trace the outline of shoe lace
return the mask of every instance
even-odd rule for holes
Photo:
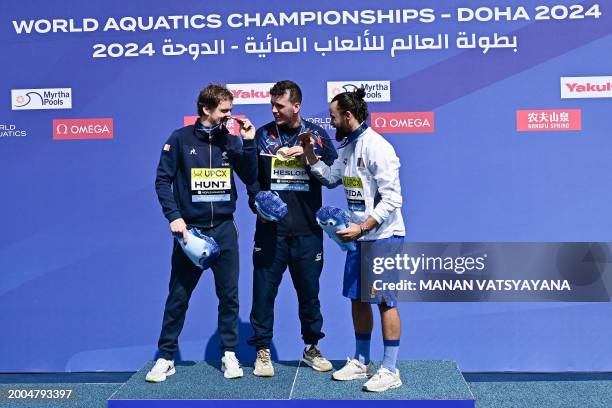
[[[162,371],[166,369],[170,364],[168,360],[162,359],[161,358],[157,360],[153,368],[155,370]]]
[[[360,369],[362,368],[361,365],[361,364],[358,360],[349,358],[347,358],[347,365],[352,365]]]
[[[239,367],[240,367],[239,361],[238,360],[234,353],[229,353],[225,356],[226,358],[226,362],[228,359],[230,363],[234,364]]]
[[[374,374],[373,379],[375,376],[376,380],[378,380],[384,378],[382,377],[392,376],[393,373],[387,369],[383,367],[382,367],[377,370],[378,371]]]
[[[257,351],[257,355],[262,364],[266,366],[271,364],[271,359],[270,354],[267,350],[263,349]]]
[[[320,351],[316,346],[313,346],[306,352],[311,358],[316,359],[324,359]]]

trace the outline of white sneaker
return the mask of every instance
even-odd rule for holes
[[[303,353],[302,362],[313,368],[315,371],[324,372],[331,371],[333,368],[331,363],[323,356],[318,348],[314,345],[310,345],[309,347],[305,349]]]
[[[371,377],[374,373],[374,368],[372,362],[370,362],[366,365],[361,363],[359,360],[347,358],[347,362],[344,367],[336,371],[332,375],[332,379],[340,381],[348,381],[358,379],[363,379]]]
[[[402,382],[400,378],[400,374],[398,368],[394,373],[387,369],[382,366],[373,377],[364,384],[363,390],[367,391],[378,392],[382,392],[393,388],[397,388],[401,386]]]
[[[255,363],[253,374],[260,377],[270,377],[274,376],[274,368],[272,364],[270,353],[270,349],[261,349],[257,351],[257,357]]]
[[[146,382],[162,382],[166,380],[167,376],[173,375],[176,371],[175,369],[173,360],[167,360],[162,358],[158,358],[155,364],[151,370],[147,374],[145,378]]]
[[[240,366],[240,364],[234,352],[226,351],[223,356],[221,361],[222,365],[221,369],[224,373],[224,377],[228,379],[238,378],[243,376],[243,370]]]

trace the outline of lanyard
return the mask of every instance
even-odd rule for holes
[[[198,130],[208,134],[209,135],[217,129],[220,128],[221,124],[217,124],[217,125],[211,127],[207,127],[202,124],[203,123],[198,123],[197,127],[195,128]]]
[[[305,132],[306,131],[306,127],[301,119],[300,124],[300,128],[296,135],[295,136]],[[281,140],[282,144],[284,144],[284,141],[279,128],[277,124],[275,123],[276,130],[278,135]],[[297,145],[298,139],[296,136],[292,147]],[[290,143],[288,143],[290,139],[286,139],[288,145]]]
[[[369,128],[366,122],[364,121],[358,128],[348,134],[344,140],[339,148],[343,148],[354,141]]]

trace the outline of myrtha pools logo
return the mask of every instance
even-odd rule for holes
[[[11,95],[12,101],[11,106],[12,110],[29,110],[52,109],[72,109],[72,93],[71,88],[47,88],[45,89],[15,89],[11,90]]]
[[[345,92],[353,92],[360,88],[364,88],[366,94],[364,100],[368,102],[391,102],[391,88],[390,81],[386,80],[382,81],[333,81],[327,82],[327,94],[328,102],[330,102],[337,94]]]

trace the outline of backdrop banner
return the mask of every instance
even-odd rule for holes
[[[194,122],[198,91],[211,82],[226,84],[234,96],[233,117],[250,119],[258,128],[271,121],[270,85],[287,78],[303,88],[302,116],[333,134],[327,104],[336,93],[364,87],[370,113],[368,123],[393,145],[401,161],[400,175],[407,243],[450,243],[449,249],[475,242],[493,250],[500,243],[524,243],[515,260],[504,256],[499,268],[513,268],[529,250],[548,243],[561,249],[567,243],[600,243],[607,256],[612,236],[612,121],[612,1],[521,0],[408,2],[396,0],[231,2],[114,0],[89,2],[4,0],[0,4],[0,92],[0,169],[3,174],[0,239],[0,307],[1,311],[0,372],[57,371],[133,371],[155,357],[170,273],[170,257],[173,240],[154,191],[155,171],[164,145],[173,130]],[[463,371],[612,371],[612,349],[601,344],[612,335],[612,307],[609,302],[574,302],[578,300],[602,300],[609,292],[602,286],[601,298],[549,296],[546,300],[525,297],[519,303],[489,291],[445,302],[424,294],[399,305],[403,326],[400,359],[455,359]],[[326,236],[320,294],[326,336],[319,345],[327,358],[342,359],[353,353],[350,302],[341,295],[345,253]],[[181,359],[220,359],[214,284],[210,271],[205,271],[194,293],[180,342]],[[248,208],[244,186],[238,181],[239,195],[235,217],[240,245],[240,360],[254,360],[255,351],[249,347],[254,216]],[[277,295],[273,358],[299,359],[302,347],[296,293],[286,276]],[[575,281],[598,282],[599,269],[581,269],[580,263],[603,266],[585,259],[558,260],[551,251],[549,261],[576,288]],[[347,208],[342,188],[324,191],[324,205]],[[382,357],[382,336],[375,324],[373,358]],[[543,279],[507,276],[499,279]],[[238,124],[227,124],[235,134]]]

